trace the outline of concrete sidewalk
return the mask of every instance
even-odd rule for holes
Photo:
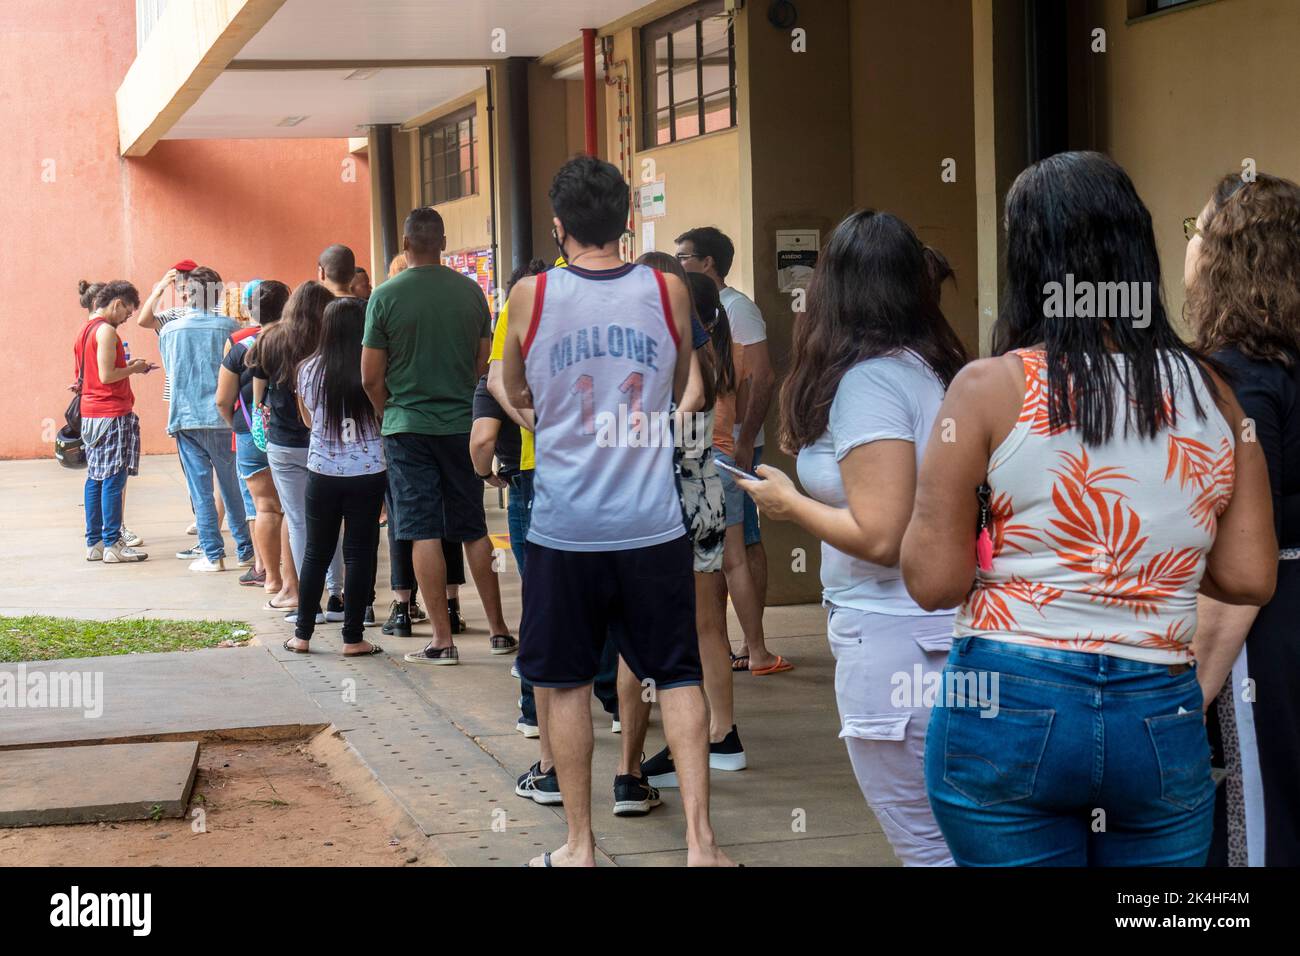
[[[279,645],[292,631],[279,615],[262,611],[263,592],[236,586],[236,574],[194,574],[171,555],[195,541],[182,532],[192,517],[177,462],[173,456],[150,456],[128,485],[127,525],[145,538],[151,559],[138,566],[106,566],[83,561],[81,488],[84,475],[45,461],[0,463],[0,527],[11,547],[0,561],[0,615],[36,613],[104,619],[131,617],[243,620],[251,625],[261,644],[291,682],[276,685],[277,705],[300,720],[306,702],[339,731],[388,792],[453,864],[513,865],[564,840],[563,813],[514,796],[514,778],[536,760],[538,745],[515,732],[517,683],[508,673],[514,657],[489,655],[484,617],[471,585],[463,590],[461,604],[471,630],[458,638],[462,664],[449,668],[405,664],[401,654],[420,647],[430,634],[427,622],[409,639],[382,638],[377,629],[367,632],[390,652],[381,658],[343,659],[338,624],[319,627],[311,656],[288,654]],[[766,678],[736,675],[737,722],[751,763],[744,773],[713,773],[713,821],[720,841],[738,861],[756,865],[894,865],[895,859],[855,783],[839,733],[833,694],[833,662],[826,647],[823,610],[813,605],[767,609],[766,624],[771,645],[797,665],[793,672]],[[620,740],[593,698],[596,745],[593,796],[595,831],[603,857],[620,865],[673,865],[685,862],[684,828],[678,791],[664,790],[664,806],[643,819],[616,819],[609,810]],[[519,580],[511,562],[501,580],[508,621],[519,621]],[[504,545],[505,517],[492,491],[487,497],[490,530]],[[382,548],[376,614],[384,618],[388,604],[386,548]],[[656,711],[645,748],[656,752],[663,739]],[[216,650],[180,655],[202,668],[205,660],[235,651]],[[195,720],[192,708],[176,709],[175,721]],[[730,626],[733,640],[741,633],[733,615]],[[133,736],[114,727],[116,740]]]

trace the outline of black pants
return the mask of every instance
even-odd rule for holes
[[[345,477],[327,476],[310,471],[306,491],[307,542],[300,577],[300,590],[296,637],[308,641],[312,636],[324,586],[327,568],[337,547],[340,525],[343,529],[344,587],[344,622],[342,631],[345,643],[358,643],[363,639],[365,613],[373,586],[379,536],[378,522],[386,484],[384,473]]]

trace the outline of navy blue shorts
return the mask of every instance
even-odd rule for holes
[[[483,500],[484,483],[476,474],[470,457],[468,433],[436,436],[410,433],[383,436],[389,491],[394,512],[389,515],[396,540],[411,541],[435,539],[469,542],[484,538],[488,534]]]
[[[695,590],[691,539],[685,535],[664,544],[632,550],[590,552],[562,551],[527,542],[518,668],[523,677],[536,686],[559,688],[577,687],[592,683],[600,668],[600,659],[607,632],[615,635],[620,653],[639,681],[651,680],[658,690],[701,684],[702,674],[695,621]]]

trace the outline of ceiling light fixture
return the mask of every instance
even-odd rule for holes
[[[363,80],[371,78],[380,72],[380,68],[360,68],[351,72],[344,77],[344,80]]]
[[[275,124],[278,127],[294,127],[298,125],[308,118],[305,114],[298,116],[287,116]]]

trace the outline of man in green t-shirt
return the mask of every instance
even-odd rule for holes
[[[375,289],[367,305],[361,371],[365,390],[380,416],[394,514],[389,514],[398,540],[412,540],[412,560],[420,591],[424,593],[434,634],[431,642],[422,651],[406,655],[407,661],[456,665],[458,658],[446,606],[446,567],[441,548],[441,538],[462,542],[492,630],[491,649],[494,654],[512,653],[518,647],[504,620],[483,504],[483,480],[475,473],[469,450],[474,390],[487,365],[491,339],[491,316],[483,292],[475,282],[440,263],[446,241],[441,214],[429,206],[413,210],[404,223],[403,250],[409,267]]]

